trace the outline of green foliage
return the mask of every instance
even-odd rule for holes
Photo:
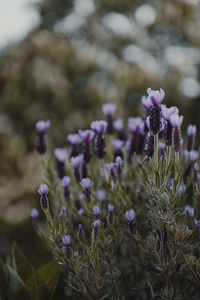
[[[14,300],[18,299],[27,300],[48,300],[52,299],[60,277],[61,273],[61,267],[55,260],[49,263],[36,270],[34,268],[29,261],[24,255],[16,243],[14,243],[12,248],[12,252],[11,265],[5,264],[0,260],[0,299],[5,300]]]

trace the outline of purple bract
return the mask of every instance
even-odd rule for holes
[[[102,110],[105,116],[111,116],[115,113],[116,109],[116,104],[112,103],[107,103],[103,105],[102,106]]]
[[[41,120],[42,121],[37,121],[35,126],[37,130],[39,133],[43,133],[47,131],[46,130],[50,127],[50,122],[49,120],[45,121]]]
[[[156,90],[152,90],[151,88],[148,88],[147,91],[149,97],[152,103],[152,105],[158,106],[156,105],[158,105],[163,101],[165,94],[165,93],[161,88],[160,91]]]
[[[100,121],[93,121],[91,124],[91,129],[98,135],[103,135],[106,131],[107,126],[107,122],[103,120],[98,120]]]
[[[49,190],[48,186],[45,184],[40,184],[38,191],[38,192],[41,196],[46,195],[48,194]]]
[[[57,161],[62,162],[60,163],[64,163],[67,157],[67,150],[64,148],[56,148],[54,151],[54,155]]]

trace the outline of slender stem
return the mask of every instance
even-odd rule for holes
[[[165,168],[164,181],[164,186],[166,183],[167,178],[169,163],[170,165],[171,155],[171,146],[167,146],[167,153],[166,164]]]
[[[157,134],[155,135],[154,136],[154,155],[155,169],[156,173],[158,170],[158,134]]]
[[[167,154],[166,167],[166,173],[170,162],[171,156],[171,146],[167,146]]]
[[[175,159],[177,167],[179,168],[180,164],[180,153],[179,152],[175,152]]]
[[[100,159],[100,166],[101,174],[106,180],[107,182],[108,178],[108,177],[105,167],[104,159]]]

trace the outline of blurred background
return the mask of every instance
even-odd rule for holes
[[[66,145],[66,135],[71,132],[75,133],[80,128],[87,128],[92,120],[102,118],[101,105],[106,102],[116,102],[118,106],[116,117],[121,116],[125,118],[143,113],[140,103],[141,97],[149,86],[156,90],[161,87],[166,91],[165,103],[179,106],[181,114],[184,114],[184,129],[191,122],[199,127],[200,97],[199,69],[200,65],[200,0],[145,0],[70,0],[7,0],[0,2],[0,256],[5,258],[10,249],[12,241],[15,239],[36,266],[49,259],[43,246],[35,234],[29,217],[31,208],[39,206],[38,186],[41,182],[42,174],[39,157],[35,151],[35,121],[42,119],[51,121],[51,127],[48,132],[48,137],[50,148]]]

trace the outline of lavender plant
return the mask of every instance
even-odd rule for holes
[[[107,119],[91,122],[91,129],[68,135],[69,147],[54,150],[56,165],[51,154],[39,150],[43,147],[37,146],[38,152],[43,155],[44,179],[38,190],[41,197],[41,206],[48,222],[48,232],[44,231],[38,220],[38,213],[34,209],[31,214],[38,234],[44,239],[58,262],[63,268],[66,287],[66,296],[76,299],[186,299],[199,299],[200,291],[200,252],[199,248],[200,226],[200,200],[198,159],[199,161],[199,150],[193,150],[195,143],[196,128],[193,124],[188,127],[186,141],[184,142],[181,135],[181,127],[183,119],[176,107],[168,108],[162,104],[165,94],[163,90],[154,91],[149,88],[147,97],[142,97],[142,104],[146,110],[144,117],[128,118],[128,132],[121,118],[114,120],[116,104],[106,103],[102,109]]]

